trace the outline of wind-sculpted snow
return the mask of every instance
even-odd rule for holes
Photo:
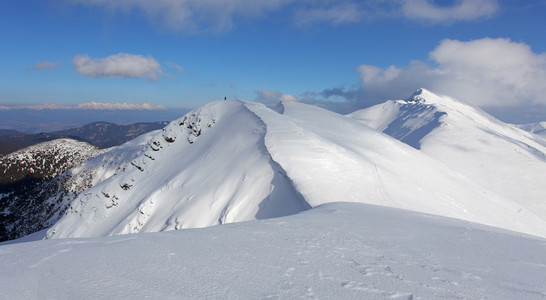
[[[353,203],[334,203],[320,206],[300,214],[281,218],[178,231],[84,239],[65,239],[0,245],[0,296],[5,299],[297,299],[304,298],[325,299],[546,299],[546,240],[463,221],[391,208]]]
[[[368,203],[442,215],[525,232],[545,236],[545,222],[519,205],[475,184],[474,182],[414,149],[353,120],[329,111],[314,106],[291,102],[285,102],[282,116],[262,106],[252,106],[253,110],[262,118],[267,125],[266,144],[272,156],[286,171],[298,190],[311,206],[340,201]]]
[[[149,140],[135,155],[119,154],[125,158],[134,157],[117,168],[115,174],[81,193],[70,205],[66,215],[48,231],[47,238],[68,237],[85,237],[172,230],[284,216],[330,202],[359,202],[406,209],[462,219],[540,236],[546,236],[546,222],[521,206],[490,191],[415,149],[350,118],[310,105],[288,102],[273,110],[261,104],[237,101],[219,101],[205,105],[172,122]]]
[[[347,116],[360,121],[397,139],[417,149],[421,147],[420,143],[423,138],[435,129],[441,125],[440,119],[445,115],[445,112],[439,111],[433,104],[424,103],[422,99],[414,99],[409,101],[401,100],[393,101],[389,101],[383,104],[380,104],[368,109],[357,111]]]
[[[546,220],[546,140],[502,122],[475,107],[470,106],[450,97],[437,95],[422,88],[408,100],[389,101],[370,108],[353,113],[350,117],[401,140],[419,149],[430,156],[444,163],[454,170],[466,176],[482,186],[505,198],[516,202]],[[413,139],[407,135],[408,132],[414,133]]]
[[[209,226],[219,224],[263,218],[277,217],[292,214],[309,208],[309,206],[294,188],[282,169],[272,161],[263,141],[265,130],[265,125],[240,102],[213,102],[172,122],[150,140],[140,155],[121,168],[117,174],[88,190],[73,201],[67,215],[48,232],[48,237],[93,236],[172,230],[184,228]]]

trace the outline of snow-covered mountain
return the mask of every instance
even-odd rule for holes
[[[52,141],[45,142],[22,149],[4,156],[0,158],[0,241],[19,237],[48,227],[58,220],[60,214],[64,212],[63,208],[67,204],[61,204],[69,191],[65,185],[67,176],[59,176],[64,172],[88,159],[99,155],[108,150],[102,150],[85,142],[76,141],[71,139],[60,139]]]
[[[102,150],[83,142],[58,140],[53,141],[34,146],[28,147],[29,153],[25,150],[9,155],[11,168],[20,172],[18,178],[24,176],[24,180],[12,181],[0,185],[0,241],[18,238],[23,236],[51,226],[64,214],[71,201],[84,190],[108,178],[119,171],[120,165],[127,163],[138,156],[144,146],[157,132],[151,132],[140,136],[129,142],[118,147]],[[38,168],[42,166],[51,171],[42,170],[38,173],[44,174],[44,178],[29,178],[29,165]],[[31,158],[32,164],[26,159]],[[67,151],[59,151],[59,148]],[[21,161],[16,160],[23,157]],[[66,171],[68,167],[72,168]]]
[[[327,299],[546,299],[546,240],[464,221],[390,208],[354,203],[331,203],[288,217],[168,232],[82,239],[58,239],[12,244],[0,243],[0,296],[6,299],[298,299],[302,298]]]
[[[352,113],[350,117],[398,139],[418,149],[424,153],[444,163],[452,169],[466,176],[486,188],[525,207],[546,220],[546,140],[508,124],[503,123],[479,109],[447,96],[441,96],[424,89],[420,90],[407,100],[394,100]]]
[[[158,122],[142,122],[125,125],[120,125],[107,122],[96,122],[75,128],[55,132],[51,133],[60,136],[70,136],[77,137],[101,148],[106,148],[120,145],[137,137],[145,133],[156,130],[161,129],[169,123],[165,121],[160,121]]]
[[[268,108],[261,104],[238,101],[219,101],[207,104],[172,122],[159,133],[148,140],[144,147],[118,152],[119,164],[103,164],[101,179],[92,187],[82,192],[71,202],[66,214],[47,233],[47,238],[70,237],[88,237],[143,232],[155,232],[290,215],[323,204],[333,202],[358,202],[399,208],[461,219],[546,237],[546,221],[520,205],[480,185],[427,155],[401,142],[350,118],[314,106],[293,102],[285,102],[275,109]],[[108,163],[110,152],[94,160]],[[91,163],[87,170],[96,169]]]
[[[78,141],[71,139],[58,139],[51,141],[37,144],[0,157],[0,183],[8,183],[17,181],[29,177],[44,179],[50,179],[83,162],[91,158],[99,155],[107,151],[96,147],[85,142]]]
[[[526,131],[539,135],[545,138],[546,138],[546,121],[542,122],[540,122],[524,124],[518,124],[513,126],[515,126]]]
[[[120,145],[145,133],[163,128],[168,122],[162,121],[157,122],[143,122],[124,125],[119,125],[107,122],[95,122],[78,127],[59,131],[43,133],[36,133],[32,134],[19,132],[14,130],[0,130],[0,153],[11,153],[10,149],[16,148],[14,151],[21,148],[25,148],[43,142],[66,138],[74,139],[84,141],[101,148],[107,148]]]

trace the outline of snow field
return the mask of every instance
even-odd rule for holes
[[[84,239],[59,239],[35,242],[0,245],[0,294],[7,299],[67,298],[120,299],[148,298],[159,299],[215,298],[232,299],[280,298],[405,299],[442,299],[447,298],[484,299],[544,299],[546,295],[546,240],[454,219],[390,208],[356,203],[331,203],[288,217],[230,224],[199,229]]]

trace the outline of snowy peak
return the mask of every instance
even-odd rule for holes
[[[475,111],[476,113],[483,114],[487,115],[488,114],[475,107],[467,103],[462,100],[458,99],[445,95],[441,95],[433,92],[424,88],[420,88],[412,94],[409,98],[404,101],[407,103],[421,104],[428,105],[432,105],[436,107],[440,110],[447,111],[458,111],[462,113],[469,113]]]
[[[497,119],[480,109],[448,96],[442,96],[425,89],[421,88],[406,100],[390,100],[378,105],[351,113],[347,116],[390,135],[404,142],[417,149],[421,149],[424,139],[437,130],[446,130],[450,128],[460,132],[468,130],[476,130],[500,136],[513,141],[518,141],[536,150],[539,156],[546,152],[545,144],[538,142],[529,134]]]
[[[171,230],[186,228],[211,226],[219,224],[289,215],[309,208],[281,168],[273,162],[264,144],[265,124],[240,101],[218,101],[203,106],[172,122],[148,141],[140,154],[122,167],[118,173],[88,190],[73,201],[67,215],[48,232],[48,237],[95,236]]]
[[[449,105],[454,103],[459,102],[459,101],[447,96],[444,96],[436,94],[426,89],[422,88],[421,88],[414,92],[413,95],[409,98],[407,100],[408,102],[412,102],[432,104],[442,104]]]
[[[206,226],[289,215],[320,205],[333,202],[359,202],[406,209],[467,220],[542,236],[546,236],[546,222],[517,204],[483,188],[428,156],[357,121],[317,107],[296,102],[282,103],[282,114],[259,103],[236,101],[219,101],[207,104],[174,121],[152,137],[135,154],[123,156],[131,159],[119,166],[115,174],[82,193],[72,201],[66,215],[48,231],[48,238],[101,236],[143,232],[154,232]]]
[[[425,89],[418,89],[411,97],[406,100],[391,100],[364,110],[357,111],[348,115],[350,117],[387,134],[417,149],[421,147],[420,143],[422,139],[434,130],[443,125],[443,119],[451,109],[448,107],[453,107],[456,102],[450,99],[440,97]]]
[[[546,180],[546,142],[541,138],[502,122],[479,109],[450,97],[437,95],[424,89],[420,89],[407,100],[390,101],[350,114],[350,117],[400,140],[442,162],[487,188],[530,209],[546,220],[546,191],[543,187]]]

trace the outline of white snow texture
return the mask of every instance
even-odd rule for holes
[[[273,219],[230,224],[200,229],[82,239],[58,239],[0,246],[0,294],[2,299],[297,299],[301,298],[320,299],[544,299],[546,295],[546,240],[462,221],[396,209],[355,203],[330,203],[297,215]]]

